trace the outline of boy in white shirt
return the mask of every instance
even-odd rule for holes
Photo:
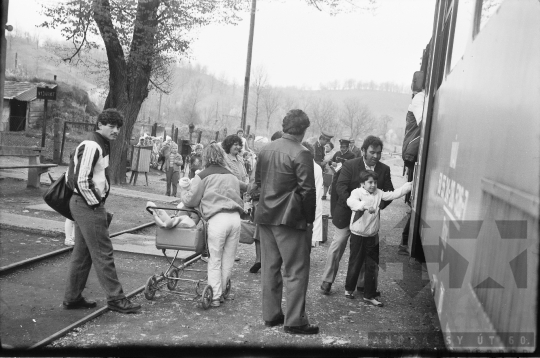
[[[407,182],[403,186],[392,192],[384,192],[377,188],[378,173],[370,170],[360,172],[360,183],[361,187],[352,191],[350,196],[347,200],[347,204],[353,212],[351,218],[350,228],[351,232],[350,251],[350,255],[345,287],[345,297],[353,299],[353,295],[361,268],[366,260],[366,265],[365,284],[363,300],[375,306],[381,307],[383,304],[375,298],[375,274],[376,268],[379,262],[379,240],[378,233],[380,226],[380,211],[379,207],[381,200],[393,200],[405,195],[411,191],[412,186],[412,182]]]

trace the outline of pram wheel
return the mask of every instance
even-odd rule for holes
[[[227,299],[229,297],[231,288],[231,282],[230,278],[229,278],[226,285],[225,289],[222,295],[224,299]]]
[[[203,290],[202,294],[201,301],[202,308],[206,310],[207,309],[210,307],[211,302],[213,298],[213,291],[211,286],[209,285],[207,285]]]
[[[172,291],[173,290],[175,289],[178,283],[179,271],[179,270],[175,268],[170,271],[167,280],[167,288]]]
[[[147,300],[152,300],[154,297],[157,290],[157,280],[156,280],[155,276],[151,276],[147,281],[145,286],[144,295]]]

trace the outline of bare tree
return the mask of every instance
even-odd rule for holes
[[[185,54],[192,41],[190,29],[216,21],[238,22],[237,12],[245,8],[247,3],[234,0],[207,1],[155,0],[68,0],[43,6],[43,13],[48,19],[41,26],[60,30],[65,39],[73,45],[70,51],[60,54],[63,60],[71,63],[80,61],[87,50],[100,48],[101,44],[96,41],[100,36],[106,50],[109,79],[109,90],[104,108],[116,108],[123,112],[125,120],[123,129],[111,149],[111,179],[115,184],[125,182],[127,156],[132,130],[143,102],[154,87],[163,91],[168,84],[170,66],[175,60],[177,55]]]
[[[378,135],[381,136],[385,136],[388,130],[388,125],[393,119],[394,118],[386,114],[380,116],[377,121]]]
[[[253,90],[251,92],[255,98],[252,105],[254,112],[254,132],[256,133],[257,129],[258,119],[260,111],[260,106],[261,98],[266,89],[268,81],[268,77],[266,69],[263,65],[258,65],[252,72],[253,85],[252,86]]]
[[[332,99],[325,97],[316,97],[315,99],[314,97],[310,106],[309,117],[314,123],[317,131],[325,131],[334,132],[336,128],[339,123],[338,119],[339,109],[338,107]]]
[[[181,109],[183,121],[185,123],[200,123],[200,118],[199,114],[197,110],[197,106],[201,101],[203,97],[203,93],[205,85],[203,80],[200,77],[191,84],[189,95],[188,93],[182,105]]]
[[[376,126],[376,121],[369,107],[356,97],[352,97],[344,100],[342,109],[340,115],[340,120],[344,127],[348,129],[352,138],[362,138],[372,133]]]
[[[263,97],[263,107],[264,107],[267,119],[267,124],[266,129],[269,134],[270,128],[270,121],[271,117],[277,110],[279,106],[280,102],[280,94],[276,89],[270,88],[264,92]]]

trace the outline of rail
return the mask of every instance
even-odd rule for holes
[[[69,251],[72,250],[72,247],[67,247],[61,249],[27,259],[8,265],[0,267],[0,274],[3,274],[9,271],[29,265],[43,260],[49,258],[54,257]],[[111,238],[127,233],[139,230],[156,224],[153,221],[148,223],[129,229],[124,230],[110,235]]]

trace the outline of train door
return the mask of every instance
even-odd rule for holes
[[[540,174],[538,155],[540,151],[540,101],[540,27],[540,2],[531,0],[438,0],[436,7],[427,75],[426,92],[418,165],[415,175],[415,185],[410,237],[411,254],[420,243],[424,252],[442,330],[448,347],[487,351],[496,349],[530,352],[536,348],[538,297]]]

